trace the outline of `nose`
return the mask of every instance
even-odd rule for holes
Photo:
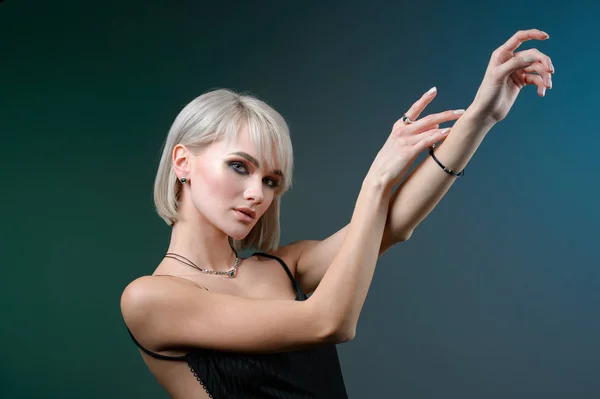
[[[249,201],[259,204],[263,202],[264,200],[263,185],[262,180],[258,179],[252,179],[252,183],[248,185],[244,193],[244,198]]]

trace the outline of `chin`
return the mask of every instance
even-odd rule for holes
[[[252,225],[251,227],[243,229],[237,228],[228,230],[228,234],[229,236],[236,240],[242,240],[247,237],[250,232],[255,226],[256,225]]]
[[[244,234],[239,234],[231,233],[227,235],[231,236],[230,237],[236,240],[242,240],[247,237],[248,233]]]

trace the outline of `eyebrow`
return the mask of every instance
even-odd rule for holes
[[[260,168],[260,164],[258,160],[254,157],[247,153],[246,152],[238,151],[239,152],[235,152],[228,154],[231,155],[235,155],[240,156],[244,158],[253,164],[256,168]],[[278,169],[272,171],[272,173],[279,176],[283,179],[284,176],[282,171]]]

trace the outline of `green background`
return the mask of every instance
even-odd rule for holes
[[[282,242],[324,238],[348,222],[362,179],[393,123],[425,91],[436,85],[440,93],[426,113],[469,106],[493,50],[519,29],[537,27],[550,33],[551,40],[532,45],[551,56],[556,69],[553,89],[542,99],[526,87],[507,119],[493,129],[459,181],[409,240],[382,256],[353,342],[338,346],[349,397],[456,398],[600,398],[599,233],[598,131],[595,120],[599,107],[597,3],[490,1],[314,2],[72,1],[6,1],[0,4],[0,118],[3,216],[0,245],[2,252],[0,398],[167,398],[144,365],[122,322],[119,306],[120,293],[129,281],[152,272],[168,245],[169,229],[153,212],[152,186],[161,146],[171,123],[184,104],[211,88],[225,87],[250,92],[277,108],[290,124],[296,159],[294,186],[282,203]]]

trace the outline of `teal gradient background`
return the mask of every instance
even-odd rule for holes
[[[125,329],[119,310],[120,293],[129,281],[152,272],[167,247],[170,230],[153,212],[152,187],[161,145],[174,118],[184,105],[210,88],[226,87],[253,93],[279,110],[291,127],[296,159],[294,187],[284,198],[282,208],[282,242],[325,238],[349,221],[363,177],[395,121],[423,92],[436,85],[439,92],[427,113],[467,107],[474,96],[492,51],[518,30],[535,27],[549,32],[550,41],[522,45],[523,50],[535,46],[552,57],[556,71],[553,89],[542,99],[528,86],[505,121],[494,127],[468,166],[465,174],[408,241],[390,250],[381,259],[359,323],[356,340],[338,347],[350,398],[600,398],[600,325],[599,174],[597,161],[600,136],[595,119],[599,110],[598,2],[560,2],[526,3],[514,1],[326,2],[241,2],[145,1],[63,2],[6,0],[0,6],[0,124],[3,185],[1,324],[0,398],[164,398],[168,396],[149,373]]]

